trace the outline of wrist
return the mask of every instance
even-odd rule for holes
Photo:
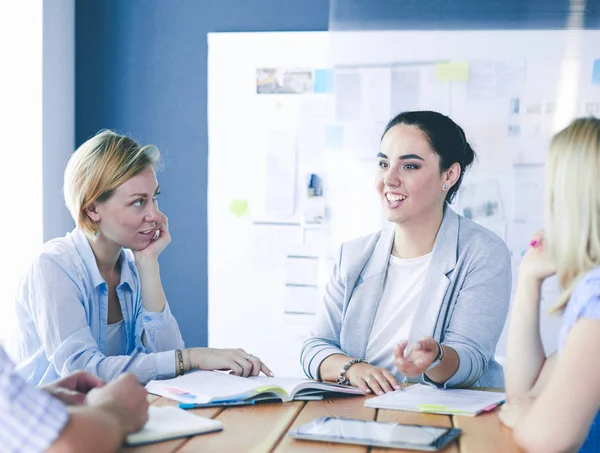
[[[539,275],[532,271],[527,270],[527,268],[521,268],[518,273],[518,282],[517,286],[540,287],[543,283],[546,277]]]
[[[432,363],[427,369],[426,371],[430,371],[436,367],[440,364],[444,357],[444,349],[442,345],[438,342],[436,340],[436,343],[438,347],[438,353],[436,357]]]
[[[342,367],[339,372],[337,379],[336,378],[336,383],[340,385],[350,385],[350,381],[347,377],[347,373],[350,368],[356,364],[366,362],[361,359],[352,358],[346,362]]]
[[[135,262],[136,266],[140,272],[148,270],[152,270],[159,267],[158,256],[149,255],[145,255],[141,254],[135,256]]]
[[[192,369],[203,369],[202,365],[203,361],[203,350],[206,348],[193,347],[195,348],[190,348],[190,353],[189,355],[191,358]]]

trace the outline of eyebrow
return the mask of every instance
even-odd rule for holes
[[[136,193],[132,194],[128,197],[137,197],[146,198],[147,196],[147,194],[145,193]],[[160,185],[158,185],[154,192],[155,195],[160,189]]]
[[[416,154],[407,154],[405,155],[399,156],[399,160],[403,160],[414,159],[424,161],[424,159],[420,156]],[[388,157],[384,154],[380,152],[377,155],[377,157],[388,159]]]

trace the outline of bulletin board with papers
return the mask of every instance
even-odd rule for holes
[[[219,347],[242,345],[288,375],[300,375],[299,352],[330,274],[333,254],[340,242],[380,229],[385,224],[374,188],[377,150],[384,125],[395,114],[405,110],[428,109],[447,114],[461,126],[479,158],[467,174],[453,209],[490,229],[506,241],[511,251],[514,276],[532,233],[542,227],[544,163],[550,136],[575,117],[600,114],[600,31],[534,31],[407,31],[300,33],[231,33],[209,34],[209,345]],[[542,333],[547,350],[555,349],[559,318],[543,316]],[[556,281],[548,281],[543,292],[543,308],[551,305],[557,293]],[[496,354],[505,355],[504,334]]]

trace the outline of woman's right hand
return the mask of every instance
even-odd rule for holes
[[[226,349],[204,348],[191,348],[192,367],[204,370],[230,370],[231,374],[244,377],[253,376],[258,376],[261,371],[267,376],[274,376],[273,372],[257,357],[248,353],[242,349]],[[184,356],[184,363],[186,359]]]
[[[549,253],[543,231],[538,231],[532,238],[529,249],[524,255],[519,268],[519,279],[523,279],[533,280],[541,283],[545,279],[556,273],[556,266]]]
[[[348,379],[351,385],[359,388],[366,393],[371,393],[371,391],[377,395],[381,395],[401,388],[397,380],[387,369],[374,366],[364,362],[360,362],[351,366],[346,372],[346,379]]]

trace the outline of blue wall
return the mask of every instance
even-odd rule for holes
[[[168,216],[173,240],[161,257],[161,272],[166,293],[187,344],[193,346],[207,345],[207,33],[223,31],[322,31],[328,29],[329,13],[329,0],[104,0],[76,0],[75,141],[78,146],[101,128],[114,128],[143,142],[156,144],[164,154],[165,170],[158,175],[162,190],[160,206]],[[65,210],[61,199],[54,209]],[[72,226],[64,225],[61,235]]]

